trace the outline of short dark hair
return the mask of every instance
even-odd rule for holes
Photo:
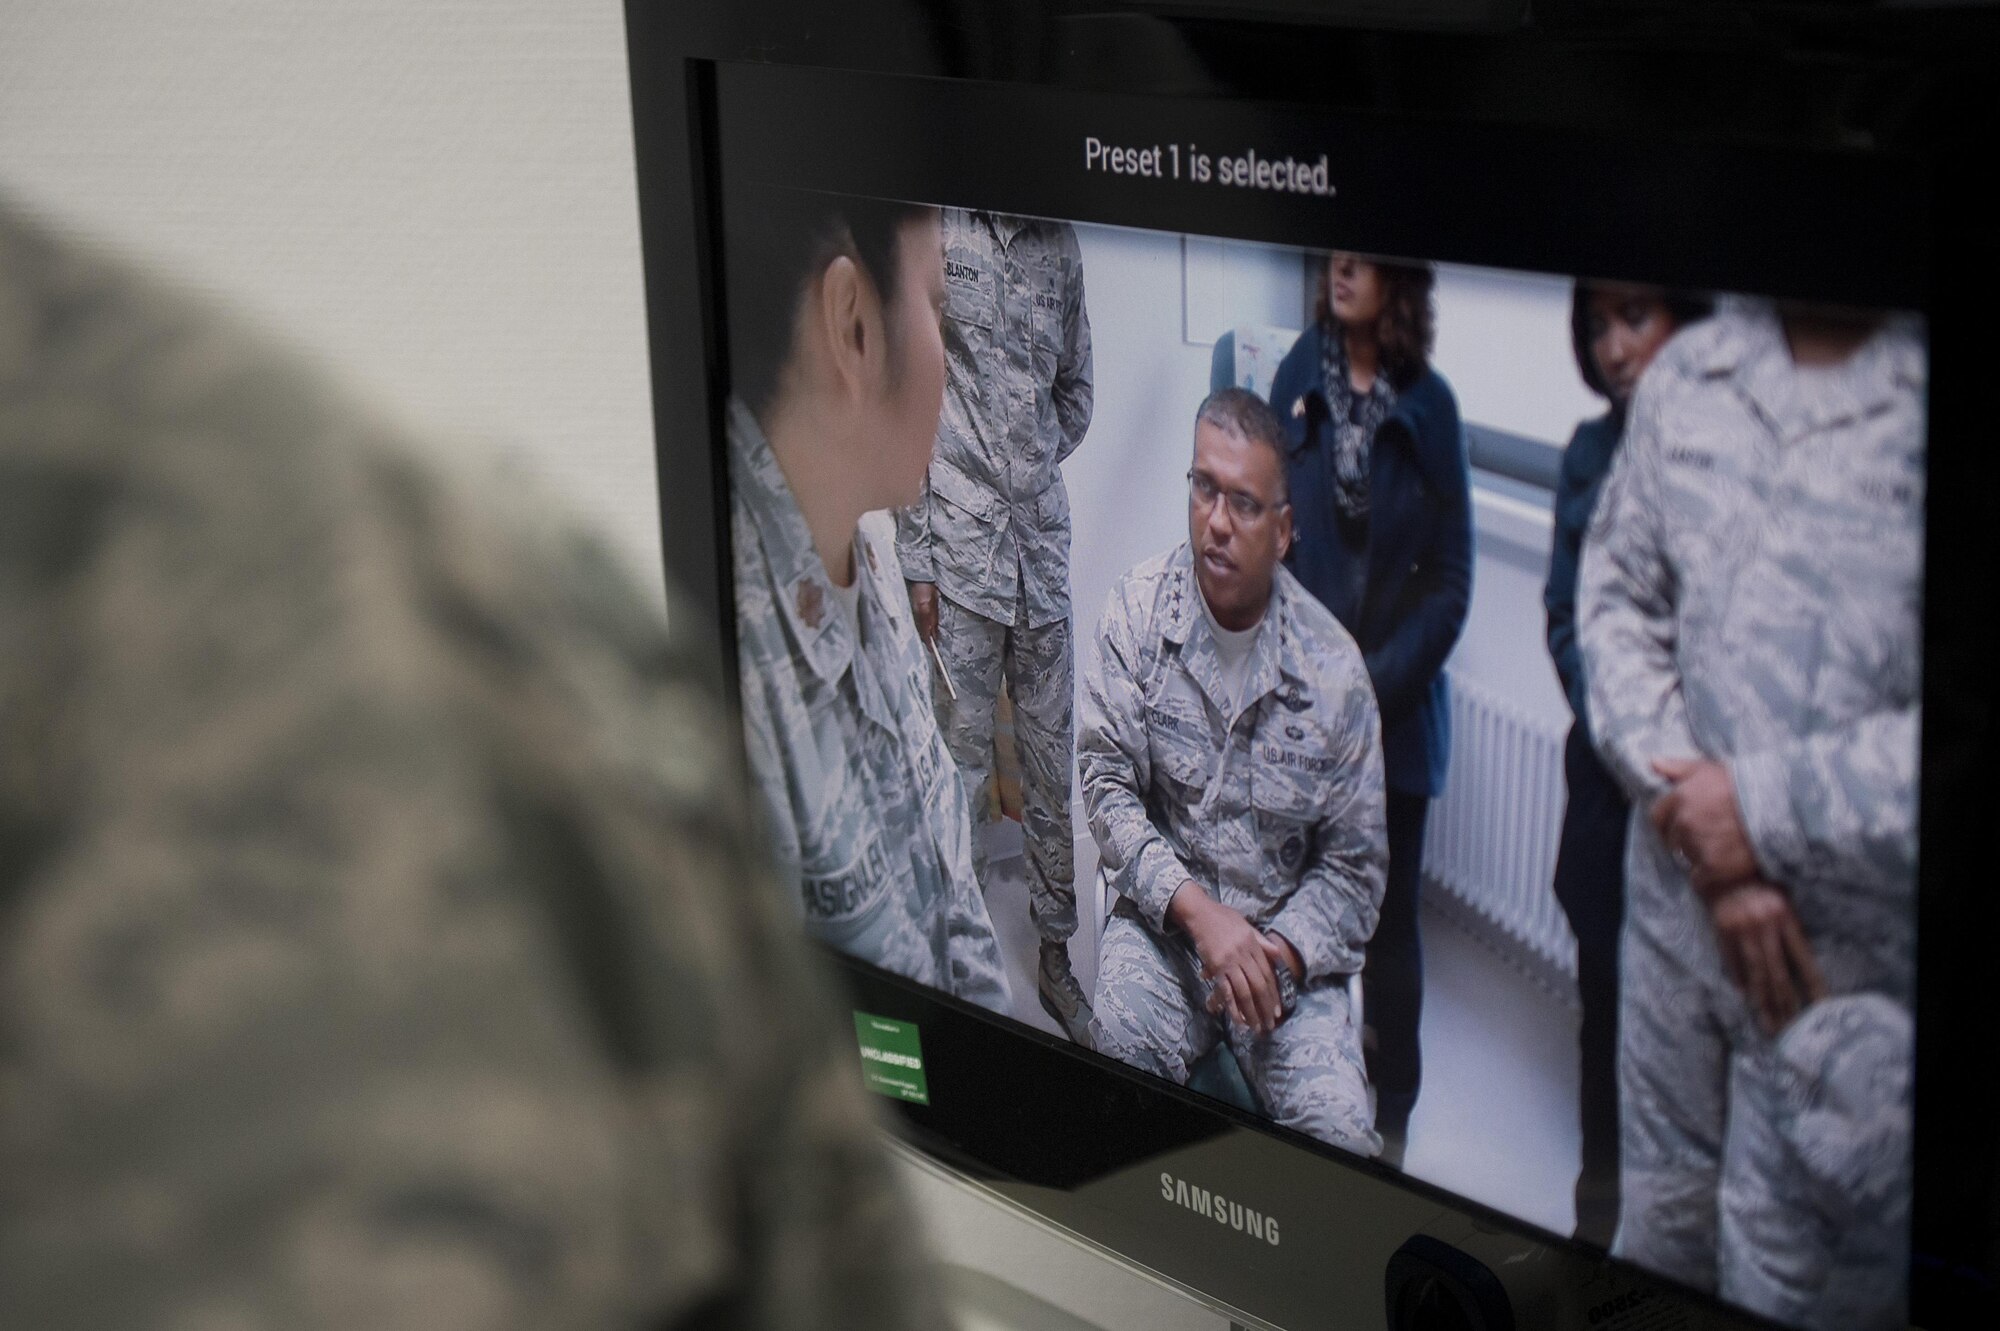
[[[886,307],[898,296],[900,269],[898,247],[902,227],[936,212],[932,206],[764,187],[744,194],[723,242],[728,283],[723,300],[729,329],[731,389],[755,411],[770,406],[792,354],[798,308],[809,282],[843,254],[855,260],[873,284]]]
[[[1580,374],[1586,386],[1599,396],[1612,401],[1613,395],[1603,379],[1590,348],[1589,301],[1599,288],[1599,283],[1579,277],[1574,284],[1570,318],[1573,354]],[[1709,296],[1684,290],[1661,288],[1657,293],[1677,328],[1707,318],[1713,313],[1714,303]]]
[[[1201,402],[1196,415],[1197,425],[1204,422],[1250,441],[1263,444],[1271,449],[1279,460],[1280,503],[1288,502],[1288,478],[1286,464],[1286,437],[1283,425],[1276,413],[1262,397],[1247,388],[1231,386],[1213,391]]]
[[[1435,309],[1433,295],[1436,277],[1435,265],[1428,262],[1406,262],[1359,256],[1377,269],[1384,286],[1384,304],[1375,329],[1376,341],[1383,370],[1397,390],[1407,389],[1423,373],[1435,342]],[[1328,329],[1334,321],[1328,290],[1330,269],[1323,271],[1315,308],[1317,320]]]

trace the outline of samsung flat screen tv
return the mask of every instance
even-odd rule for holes
[[[631,4],[628,17],[667,565],[715,622],[715,677],[742,715],[748,778],[806,928],[846,979],[857,1069],[913,1147],[1015,1204],[1254,1323],[1282,1326],[1975,1326],[1992,1306],[1994,1101],[1982,1063],[1991,907],[1975,842],[1989,795],[1993,558],[1974,405],[1996,283],[1968,162],[1992,160],[1983,13],[1710,6],[1681,17],[1643,6],[1374,17],[1135,5]]]

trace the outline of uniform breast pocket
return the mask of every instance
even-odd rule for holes
[[[1266,865],[1273,865],[1289,879],[1294,880],[1299,876],[1313,851],[1315,834],[1313,822],[1295,809],[1269,809],[1259,806],[1256,810],[1256,832],[1261,858]]]
[[[1341,731],[1331,730],[1317,718],[1331,714],[1323,709],[1337,705],[1330,698],[1319,698],[1319,707],[1304,712],[1269,704],[1252,742],[1251,802],[1263,825],[1297,823],[1316,826],[1328,817],[1341,795],[1345,742],[1336,736],[1345,732],[1346,722],[1338,722]]]
[[[1258,744],[1252,782],[1252,804],[1259,847],[1263,860],[1291,878],[1299,874],[1313,851],[1315,830],[1330,800],[1330,762],[1286,746]]]
[[[1205,718],[1196,717],[1169,698],[1147,704],[1147,715],[1150,755],[1157,787],[1170,799],[1187,808],[1200,803],[1205,796],[1210,774],[1209,769],[1216,757],[1208,740]]]
[[[1658,512],[1649,518],[1657,528],[1667,563],[1687,580],[1701,585],[1715,580],[1715,567],[1758,536],[1762,525],[1755,516],[1765,507],[1754,488],[1737,474],[1733,450],[1750,451],[1751,445],[1726,436],[1719,448],[1707,449],[1681,443],[1666,448],[1658,485]],[[1611,524],[1607,507],[1601,503],[1593,515],[1593,537],[1614,549],[1631,540]]]
[[[956,250],[947,254],[945,265],[947,298],[946,311],[948,321],[959,329],[969,341],[981,346],[991,337],[997,319],[997,289],[994,272],[972,251]]]
[[[1813,599],[1821,648],[1820,668],[1815,678],[1814,702],[1822,715],[1837,720],[1885,706],[1913,702],[1920,689],[1921,597],[1921,533],[1885,521],[1866,537],[1840,547],[1830,541],[1821,549],[1824,564]]]
[[[1060,261],[1052,260],[1036,270],[1032,276],[1029,296],[1035,366],[1038,378],[1043,384],[1052,381],[1058,367],[1064,340],[1064,296],[1066,277]]]
[[[1851,471],[1830,466],[1816,470],[1802,482],[1793,538],[1783,550],[1795,597],[1810,607],[1822,650],[1812,696],[1820,716],[1836,721],[1869,710],[1914,699],[1918,688],[1923,527],[1921,480],[1911,470],[1881,465]]]

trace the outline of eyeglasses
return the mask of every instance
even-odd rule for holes
[[[1191,502],[1201,509],[1211,508],[1219,496],[1225,499],[1233,519],[1240,525],[1253,525],[1268,512],[1285,506],[1283,502],[1268,504],[1254,496],[1242,491],[1221,489],[1207,473],[1192,469],[1187,473]]]

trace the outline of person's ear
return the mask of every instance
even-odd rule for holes
[[[1289,553],[1294,535],[1292,519],[1292,511],[1288,501],[1277,509],[1275,515],[1279,523],[1277,553],[1280,560],[1284,559]]]
[[[868,328],[868,287],[854,258],[842,254],[831,261],[821,275],[819,310],[820,331],[834,378],[844,396],[856,398],[863,396],[870,381],[868,360],[880,335]]]

